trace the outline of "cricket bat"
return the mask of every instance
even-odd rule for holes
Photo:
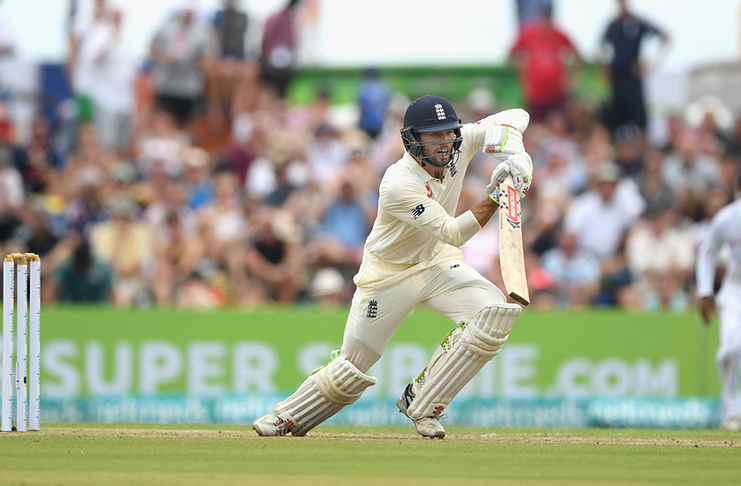
[[[510,174],[500,186],[501,193],[500,198],[499,223],[499,247],[500,267],[505,287],[509,296],[524,306],[529,305],[530,301],[525,270],[522,229],[520,198],[514,187],[513,179]]]

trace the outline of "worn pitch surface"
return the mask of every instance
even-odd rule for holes
[[[0,434],[0,484],[120,485],[129,484],[187,485],[355,484],[368,485],[422,484],[511,485],[632,484],[647,485],[670,484],[737,484],[741,475],[741,433],[710,431],[590,429],[497,429],[451,428],[444,440],[421,439],[411,428],[320,427],[306,437],[258,438],[248,426],[166,425],[44,425],[42,432]]]

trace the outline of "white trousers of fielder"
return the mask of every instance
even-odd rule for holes
[[[725,304],[721,303],[719,307],[720,345],[716,357],[718,367],[721,380],[721,406],[722,420],[733,418],[741,418],[741,393],[739,393],[739,380],[741,376],[741,303],[733,303]]]

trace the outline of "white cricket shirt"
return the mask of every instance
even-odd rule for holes
[[[462,245],[482,228],[470,210],[455,218],[455,212],[461,192],[463,179],[471,159],[483,146],[486,129],[491,125],[500,123],[502,112],[475,123],[463,125],[461,132],[463,139],[459,158],[445,169],[443,181],[439,181],[428,174],[413,157],[406,152],[402,158],[387,169],[380,184],[378,213],[372,229],[366,241],[363,262],[354,280],[357,286],[384,286],[448,259],[463,259],[461,251],[456,248]],[[519,116],[529,117],[523,110],[509,110],[509,115],[517,111]]]
[[[728,205],[718,212],[712,221],[705,240],[698,251],[697,268],[697,291],[699,297],[712,296],[716,264],[719,251],[724,244],[729,244],[731,257],[727,267],[723,283],[718,296],[718,303],[722,305],[741,300],[741,199]]]

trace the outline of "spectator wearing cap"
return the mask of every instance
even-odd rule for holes
[[[313,181],[319,188],[325,188],[333,184],[352,154],[352,149],[340,138],[336,128],[327,123],[322,123],[316,130],[306,145],[305,152],[307,161]]]
[[[139,219],[137,205],[132,199],[122,198],[110,201],[109,205],[110,219],[95,226],[91,232],[91,246],[95,254],[114,269],[114,283],[113,300],[117,306],[128,307],[134,304],[143,305],[151,300],[151,270],[153,263],[154,250],[152,233],[148,225]]]
[[[350,296],[348,295],[347,284],[340,271],[332,267],[326,267],[317,271],[311,281],[310,288],[310,293],[313,300],[322,307],[336,307],[345,304],[349,301]]]
[[[594,175],[595,187],[575,199],[566,212],[564,220],[564,229],[569,232],[575,234],[580,248],[591,253],[599,259],[603,279],[601,287],[600,303],[609,304],[615,303],[617,289],[629,282],[630,278],[624,258],[624,244],[627,233],[638,220],[645,204],[633,182],[626,178],[622,178],[618,167],[612,162],[599,165]]]
[[[680,208],[684,214],[693,219],[698,219],[698,208],[706,192],[719,186],[721,182],[720,164],[716,158],[699,152],[697,148],[698,139],[695,133],[690,130],[685,130],[682,134],[676,150],[665,156],[662,167],[662,177],[665,183],[674,190],[679,198]]]
[[[630,286],[623,289],[620,296],[621,304],[629,308],[638,305],[644,310],[653,311],[669,309],[675,312],[683,312],[688,302],[687,287],[694,268],[695,251],[692,231],[689,226],[681,225],[671,199],[653,201],[646,209],[642,220],[626,238],[626,258],[632,281]]]

